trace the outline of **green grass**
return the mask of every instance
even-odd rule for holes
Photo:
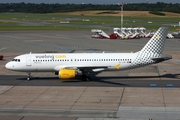
[[[84,28],[78,27],[79,24],[88,25],[97,25],[115,27],[119,27],[120,25],[120,16],[90,16],[74,15],[70,15],[54,13],[45,14],[41,14],[21,13],[0,13],[0,30],[89,30],[92,28]],[[144,27],[149,30],[157,30],[162,24],[179,23],[180,18],[178,17],[138,17],[135,16],[131,17],[124,17],[124,26],[127,27]],[[20,22],[26,22],[26,20],[30,20],[41,21],[42,19],[42,22],[50,23],[49,26],[29,26]],[[63,26],[58,22],[63,21],[67,21],[67,18],[72,19],[74,20],[69,20],[70,24],[63,24]],[[172,31],[177,31],[178,27],[170,27],[169,29]],[[82,19],[89,19],[89,21],[82,21]],[[152,24],[148,24],[148,21],[152,21]],[[76,27],[69,26],[72,24],[74,26],[78,26]],[[8,20],[11,22],[6,22]],[[100,29],[104,29],[102,28],[97,28]],[[12,21],[12,22],[10,21],[11,19]]]
[[[0,20],[60,20],[62,19],[61,15],[55,14],[38,14],[24,13],[0,13]]]
[[[0,21],[0,24],[3,25],[13,25],[20,24],[18,22],[14,22],[4,21]]]
[[[13,30],[91,30],[87,28],[72,27],[62,26],[64,27],[59,26],[55,27],[57,26],[2,26],[1,28],[0,26],[0,30],[4,31]]]

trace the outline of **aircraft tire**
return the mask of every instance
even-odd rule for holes
[[[86,79],[86,81],[91,81],[91,77],[87,76]]]

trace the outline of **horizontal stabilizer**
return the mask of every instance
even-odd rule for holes
[[[161,56],[156,58],[150,58],[155,61],[157,62],[155,63],[157,63],[167,60],[172,59],[172,56],[170,55],[161,54]]]

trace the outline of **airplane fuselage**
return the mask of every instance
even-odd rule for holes
[[[83,66],[95,68],[92,70],[98,71],[98,69],[97,68],[100,67],[102,67],[104,71],[105,70],[123,70],[128,68],[137,56],[137,53],[45,53],[43,54],[26,54],[15,57],[14,60],[7,64],[6,66],[12,70],[23,72],[52,72],[59,71],[59,69],[71,67],[72,68],[83,67]]]

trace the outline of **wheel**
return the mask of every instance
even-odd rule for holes
[[[82,81],[86,81],[86,75],[81,75]]]
[[[85,79],[86,77],[86,75],[81,75],[81,78]]]
[[[86,81],[91,81],[91,79],[88,75],[86,78]]]
[[[28,75],[27,80],[29,81],[31,77],[31,72],[27,72]]]

